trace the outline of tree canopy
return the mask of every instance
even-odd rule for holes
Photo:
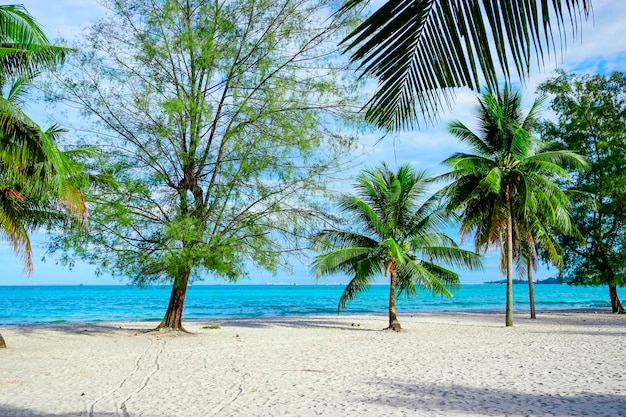
[[[608,285],[613,312],[624,312],[617,293],[617,286],[626,285],[626,214],[623,209],[626,199],[626,74],[617,72],[607,75],[587,75],[567,74],[561,71],[553,78],[540,85],[539,91],[550,94],[552,108],[557,116],[557,122],[545,121],[542,126],[542,136],[554,147],[560,149],[573,149],[585,156],[591,163],[589,170],[575,171],[571,182],[563,183],[564,188],[583,192],[574,201],[572,214],[574,223],[583,237],[583,242],[561,235],[560,240],[565,250],[565,261],[561,276],[569,283],[579,285]]]

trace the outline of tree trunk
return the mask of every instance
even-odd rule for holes
[[[505,323],[507,327],[513,326],[513,281],[512,283],[513,275],[513,230],[512,209],[510,199],[510,190],[507,184],[505,194],[507,209],[506,252],[507,259],[506,264],[507,275],[506,278],[506,306],[505,317],[506,315]]]
[[[609,284],[609,289],[610,297],[612,308],[612,312],[615,313],[620,314],[624,314],[625,312],[623,307],[619,299],[616,286],[614,285]]]
[[[397,271],[396,267],[395,262],[389,267],[390,277],[390,283],[389,306],[389,327],[383,330],[388,330],[399,331],[402,329],[400,324],[397,318],[395,304],[395,295],[397,280]]]
[[[5,348],[7,347],[5,341],[0,333],[0,348]]]
[[[168,307],[164,317],[161,322],[156,328],[155,330],[161,330],[161,329],[182,331],[187,332],[182,325],[182,320],[184,304],[190,273],[186,272],[175,279],[172,289],[171,295]]]
[[[529,258],[527,261],[527,273],[529,289],[530,319],[536,319],[535,301],[534,296],[534,286],[532,272],[532,264]]]

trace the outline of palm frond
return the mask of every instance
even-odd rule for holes
[[[375,274],[380,268],[380,263],[373,259],[366,259],[359,262],[358,272],[356,272],[342,293],[338,305],[338,313],[343,309],[345,309],[347,302],[353,299],[368,288]]]
[[[385,236],[387,228],[377,212],[372,206],[362,199],[356,196],[342,196],[339,201],[339,206],[342,211],[349,213],[359,226],[369,233],[375,234],[379,236]]]
[[[542,162],[551,163],[560,167],[564,167],[576,169],[585,169],[589,167],[589,161],[584,157],[574,152],[565,150],[559,151],[547,151],[528,156],[526,159],[525,163],[529,163]],[[568,177],[568,175],[563,175],[561,170],[556,174],[562,177]]]
[[[378,126],[391,130],[412,129],[422,121],[429,123],[436,119],[438,112],[454,100],[454,88],[465,87],[476,90],[483,84],[496,89],[500,72],[509,80],[514,72],[523,80],[529,75],[531,63],[535,56],[541,65],[547,56],[555,54],[559,47],[564,47],[569,39],[574,37],[590,13],[591,0],[575,0],[564,2],[557,0],[537,2],[533,0],[388,0],[348,36],[343,42],[364,75],[374,76],[379,81],[379,88],[366,106],[366,119]],[[365,0],[350,0],[344,5],[341,11],[353,8]]]
[[[313,248],[322,248],[331,247],[335,248],[362,247],[375,248],[379,243],[375,240],[362,234],[356,232],[340,230],[323,230],[313,235],[310,239],[313,243]]]
[[[327,275],[331,275],[337,273],[345,273],[350,274],[355,271],[357,263],[362,260],[373,254],[371,248],[355,247],[350,247],[337,250],[315,257],[315,258],[312,264],[312,270],[315,274],[317,278]]]
[[[451,246],[445,245],[447,246],[421,246],[420,248],[421,258],[433,263],[449,265],[456,268],[461,268],[471,270],[482,270],[483,266],[482,257],[475,252],[466,250]]]
[[[17,191],[8,187],[2,187],[0,190],[0,236],[5,239],[11,242],[13,250],[24,263],[24,272],[28,274],[32,273],[33,269],[30,240],[24,223],[26,201],[23,195]]]
[[[70,49],[50,44],[45,34],[30,14],[21,5],[1,5],[0,10],[0,65],[4,76],[18,77],[23,74],[33,74],[42,69],[50,69],[63,62]]]
[[[456,275],[456,279],[453,279],[446,283],[443,282],[425,265],[436,266],[425,261],[419,262],[411,261],[406,263],[403,267],[398,269],[398,283],[399,287],[407,287],[406,281],[410,279],[418,285],[433,294],[440,294],[448,296],[452,296],[452,294],[447,287],[458,284],[458,275],[451,272],[451,275],[446,275],[446,278],[450,278],[454,275]],[[445,269],[443,267],[438,268]]]
[[[482,138],[473,132],[463,123],[459,121],[453,121],[448,124],[448,132],[460,141],[458,142],[464,143],[470,146],[472,150],[482,157],[486,157],[492,155],[493,149],[488,144],[484,142]]]

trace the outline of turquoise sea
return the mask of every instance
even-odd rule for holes
[[[131,321],[160,320],[169,302],[170,287],[158,286],[139,288],[132,286],[0,286],[0,325],[43,324],[73,322]],[[186,320],[220,318],[267,317],[336,314],[338,301],[343,289],[340,285],[304,285],[292,286],[270,285],[194,285],[188,290],[184,314]],[[478,285],[464,285],[450,298],[421,293],[414,299],[399,298],[397,302],[398,313],[450,311],[504,311],[505,285],[482,284]],[[608,289],[604,287],[573,287],[566,285],[535,285],[537,310],[580,309],[610,309]],[[388,286],[378,285],[348,304],[345,314],[385,313],[388,299]],[[528,310],[528,285],[514,285],[515,310]]]

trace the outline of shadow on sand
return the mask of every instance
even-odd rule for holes
[[[375,329],[361,327],[358,317],[351,317],[343,320],[326,317],[265,317],[261,318],[214,320],[221,326],[237,327],[246,328],[282,327],[301,328],[327,328],[344,330],[349,331],[378,331],[384,327],[385,322],[385,318],[381,318],[381,328]]]
[[[95,323],[87,323],[78,322],[74,323],[68,323],[36,325],[11,326],[10,329],[18,333],[27,334],[42,330],[47,330],[71,334],[92,335],[116,332],[126,333],[133,332],[146,333],[151,331],[159,323],[155,323],[154,326],[147,327],[142,325],[125,322],[120,324],[114,323],[105,323],[101,324]]]
[[[79,411],[67,413],[62,413],[58,414],[38,411],[30,409],[18,407],[12,407],[4,405],[0,405],[0,416],[5,417],[83,417],[91,415],[84,411]],[[98,413],[93,413],[93,417],[120,417],[120,414],[107,412]],[[149,415],[144,417],[150,417]]]
[[[416,415],[443,415],[460,413],[475,416],[503,416],[507,415],[524,416],[556,416],[560,417],[583,416],[622,416],[626,407],[626,396],[609,394],[587,393],[576,395],[565,392],[561,394],[533,393],[523,393],[504,389],[482,388],[459,385],[417,385],[389,382],[387,395],[372,399],[368,402],[399,408],[403,410],[413,410]],[[377,380],[376,385],[382,383]]]

